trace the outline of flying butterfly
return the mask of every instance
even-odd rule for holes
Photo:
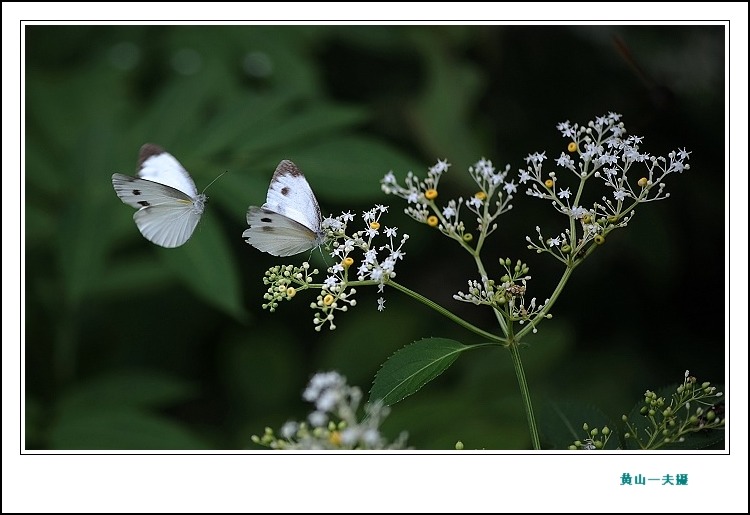
[[[158,145],[147,143],[140,148],[136,177],[116,173],[112,175],[112,183],[115,191],[122,202],[137,209],[133,216],[136,224],[142,235],[154,244],[169,248],[180,247],[191,237],[203,213],[207,199],[206,195],[198,192],[194,182],[183,166],[170,154]]]

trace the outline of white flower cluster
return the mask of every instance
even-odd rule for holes
[[[381,227],[380,218],[388,210],[387,206],[378,205],[362,214],[362,219],[365,223],[365,228],[348,235],[349,224],[355,220],[355,216],[348,212],[335,217],[326,218],[323,223],[331,249],[330,255],[335,259],[335,263],[327,269],[328,274],[316,302],[310,305],[319,310],[314,319],[317,331],[327,324],[332,330],[336,327],[333,322],[335,310],[344,311],[357,304],[352,297],[357,291],[348,285],[354,280],[350,275],[350,270],[356,270],[356,281],[375,281],[381,294],[387,281],[396,276],[395,268],[399,260],[403,260],[405,255],[403,248],[409,237],[406,233],[398,240],[398,229],[394,227]],[[381,296],[378,300],[378,310],[383,311],[386,301]],[[378,237],[386,237],[386,242],[379,245],[375,242]]]
[[[569,139],[568,149],[554,161],[557,166],[575,175],[579,180],[579,186],[572,191],[570,187],[558,184],[556,172],[543,173],[543,162],[547,159],[544,152],[531,154],[526,157],[527,169],[519,169],[519,183],[529,186],[526,195],[551,201],[554,208],[578,224],[552,238],[544,238],[539,231],[539,245],[527,237],[531,247],[539,252],[551,252],[563,261],[567,260],[566,254],[578,256],[591,241],[601,244],[604,237],[612,230],[626,226],[634,214],[636,204],[669,198],[664,180],[671,173],[681,173],[691,167],[687,163],[690,153],[683,149],[671,151],[666,157],[650,155],[639,151],[643,138],[638,136],[626,136],[626,130],[619,114],[610,112],[582,126],[567,121],[559,123],[557,127],[564,138]],[[587,206],[582,198],[585,184],[592,177],[597,179],[612,193]],[[636,164],[644,169],[643,175],[632,180]],[[574,229],[580,225],[580,234]]]
[[[444,173],[448,170],[450,164],[445,161],[438,160],[438,162],[429,169],[427,178],[422,181],[410,171],[407,174],[405,181],[406,187],[400,186],[393,172],[389,171],[381,181],[381,189],[387,194],[394,194],[406,200],[410,204],[426,204],[425,192],[429,190],[437,190],[440,179]]]
[[[359,388],[348,385],[345,377],[334,371],[314,374],[303,394],[303,399],[314,404],[316,409],[307,417],[307,422],[289,421],[283,425],[279,433],[281,438],[277,438],[271,429],[267,428],[263,437],[252,436],[254,442],[275,449],[334,450],[350,449],[367,450],[405,449],[407,436],[404,432],[391,444],[381,433],[379,428],[391,410],[381,403],[366,404],[363,409],[364,417],[359,421],[357,414],[362,398],[362,392]]]
[[[427,178],[423,181],[409,171],[404,182],[405,186],[401,186],[391,170],[381,181],[382,190],[388,194],[394,194],[406,200],[408,204],[404,212],[417,221],[439,229],[444,234],[459,241],[466,242],[473,240],[471,233],[467,232],[464,222],[460,218],[460,210],[463,205],[476,215],[477,228],[481,237],[485,237],[497,228],[495,220],[499,215],[511,209],[510,201],[517,190],[517,186],[514,181],[506,182],[510,168],[508,164],[504,170],[497,171],[491,161],[483,158],[469,168],[469,173],[479,189],[471,198],[450,199],[440,208],[435,201],[438,196],[438,182],[450,165],[445,161],[439,161],[428,170]]]

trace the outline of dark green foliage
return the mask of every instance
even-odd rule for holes
[[[335,367],[366,392],[381,362],[409,342],[432,336],[475,344],[473,336],[393,290],[386,290],[387,310],[377,313],[375,289],[360,289],[357,306],[338,316],[335,333],[315,333],[305,291],[272,314],[261,310],[264,271],[274,263],[301,263],[307,256],[279,260],[258,252],[241,240],[247,206],[262,204],[275,165],[290,158],[304,171],[326,215],[391,203],[385,223],[411,235],[397,280],[489,331],[496,330],[493,314],[451,300],[473,275],[473,264],[448,246],[448,241],[405,217],[395,199],[382,194],[377,180],[389,171],[423,173],[439,158],[452,162],[440,198],[474,195],[465,168],[483,156],[517,171],[528,153],[545,150],[551,160],[564,148],[554,124],[565,119],[582,122],[610,110],[622,113],[630,131],[646,137],[645,149],[661,155],[678,146],[691,150],[691,171],[670,182],[671,200],[647,206],[574,277],[555,308],[554,317],[522,351],[533,397],[552,394],[606,407],[608,417],[625,412],[648,384],[664,384],[687,368],[716,383],[723,382],[724,229],[723,28],[715,27],[251,26],[27,26],[26,51],[24,179],[26,446],[37,449],[241,449],[251,447],[250,435],[308,413],[299,396],[312,373]],[[407,429],[410,444],[419,449],[449,449],[460,438],[468,448],[528,449],[528,432],[509,360],[501,349],[482,348],[465,356],[418,393],[395,405],[386,425],[392,437]],[[180,249],[160,249],[145,240],[111,187],[111,173],[133,174],[138,148],[147,141],[162,145],[190,171],[200,191],[223,171],[229,172],[209,188],[207,209],[191,240]],[[555,264],[528,254],[523,237],[555,216],[551,208],[519,192],[486,253],[524,258],[536,272],[533,295],[542,300],[560,273]],[[611,40],[616,35],[626,42],[654,82],[643,82],[620,57]],[[709,310],[715,323],[697,323]],[[576,328],[562,336],[559,327]]]

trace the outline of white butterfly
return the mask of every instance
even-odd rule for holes
[[[317,200],[303,174],[295,164],[288,160],[283,160],[278,165],[273,175],[268,191],[266,201],[262,207],[250,206],[247,213],[247,221],[250,227],[241,234],[249,244],[262,251],[277,256],[289,256],[303,252],[321,245],[325,240],[325,234],[322,228],[322,216]]]
[[[133,217],[138,228],[144,237],[153,243],[163,247],[172,248],[183,245],[192,235],[202,215],[207,199],[206,195],[198,193],[195,184],[188,173],[176,159],[159,146],[147,143],[140,148],[136,178],[117,173],[112,175],[112,182],[115,192],[122,201],[138,209]]]

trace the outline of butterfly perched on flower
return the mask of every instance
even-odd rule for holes
[[[178,247],[184,244],[192,235],[203,213],[207,199],[206,195],[198,192],[194,182],[183,166],[170,154],[158,145],[147,143],[140,148],[136,177],[116,173],[112,175],[112,183],[115,191],[122,202],[137,209],[133,216],[138,229],[145,238],[155,244],[168,248]]]
[[[277,256],[291,256],[320,246],[325,240],[325,233],[322,227],[322,217],[318,202],[302,172],[292,161],[283,160],[278,165],[272,177],[265,202],[261,207],[250,206],[247,212],[247,222],[250,227],[241,234],[249,244],[262,251]]]

